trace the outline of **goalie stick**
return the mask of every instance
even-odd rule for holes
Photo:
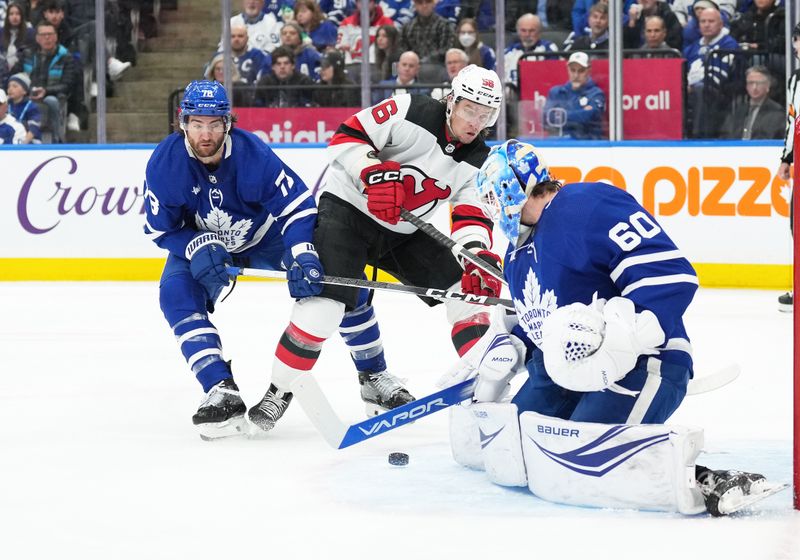
[[[400,215],[406,221],[415,226],[418,230],[422,231],[438,242],[451,250],[453,254],[471,262],[483,270],[500,280],[503,284],[507,286],[505,279],[501,270],[469,250],[440,231],[434,226],[423,220],[406,209],[401,209]]]
[[[323,276],[318,282],[322,284],[341,285],[385,291],[390,291],[425,297],[429,297],[441,300],[454,299],[462,301],[466,303],[478,305],[498,305],[514,310],[513,300],[487,296],[483,296],[441,289],[410,286],[396,283],[373,281],[332,276]],[[264,269],[248,268],[229,266],[227,270],[230,276],[248,276],[255,277],[285,279],[286,275],[284,271],[276,271]]]
[[[476,378],[471,378],[366,420],[350,425],[344,424],[335,412],[313,376],[309,374],[302,374],[291,384],[290,391],[294,393],[303,409],[316,428],[331,447],[341,449],[357,444],[464,401],[472,397]],[[694,379],[688,384],[687,396],[708,392],[723,387],[737,378],[740,372],[739,365],[731,365],[711,374]]]

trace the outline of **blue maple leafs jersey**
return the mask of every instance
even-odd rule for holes
[[[604,183],[577,183],[564,186],[545,208],[531,235],[517,249],[510,245],[506,254],[504,271],[515,306],[518,321],[513,332],[526,343],[530,351],[541,342],[541,322],[556,308],[576,302],[591,304],[594,294],[606,300],[621,295],[633,301],[637,312],[647,309],[656,315],[667,338],[658,357],[662,360],[691,368],[691,348],[682,318],[697,289],[698,281],[692,266],[652,216],[627,192]]]
[[[193,156],[182,134],[174,133],[161,142],[152,154],[146,169],[146,218],[145,233],[160,247],[168,250],[174,255],[184,258],[187,245],[198,231],[216,231],[229,252],[244,256],[263,240],[270,241],[281,235],[286,249],[303,242],[311,242],[317,211],[313,195],[300,178],[261,140],[250,132],[233,129],[226,139],[222,161],[213,172]]]

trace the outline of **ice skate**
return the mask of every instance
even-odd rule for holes
[[[197,411],[192,418],[193,423],[197,428],[201,438],[207,441],[244,433],[246,424],[244,416],[247,408],[241,398],[238,388],[232,377],[221,381],[209,390]]]
[[[764,475],[733,470],[711,470],[700,467],[702,469],[697,478],[698,485],[705,499],[707,511],[713,516],[722,516],[731,514],[757,501],[765,498],[783,489],[788,486],[781,484],[774,484],[767,482]]]
[[[374,416],[416,400],[403,386],[399,379],[385,371],[379,372],[359,372],[359,382],[361,386],[361,398],[366,404],[365,408],[368,416]]]
[[[271,384],[266,394],[258,404],[250,408],[248,412],[248,417],[251,423],[261,431],[266,432],[274,428],[275,424],[282,416],[288,407],[293,397],[292,392],[282,392],[273,384]]]
[[[793,313],[793,292],[788,292],[778,297],[778,301],[779,305],[778,307],[780,312]]]

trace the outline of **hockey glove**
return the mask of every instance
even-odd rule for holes
[[[230,279],[226,269],[226,265],[232,265],[233,261],[225,246],[215,232],[199,232],[190,242],[187,246],[185,253],[186,258],[190,261],[190,271],[194,279],[202,285],[206,295],[206,307],[209,312],[213,312],[215,303],[224,287],[229,284]]]
[[[648,310],[636,314],[633,302],[627,298],[615,297],[603,306],[600,301],[588,306],[577,302],[557,309],[544,320],[542,327],[542,348],[546,371],[555,383],[570,390],[584,392],[600,391],[607,388],[620,392],[627,391],[614,384],[626,376],[635,366],[639,356],[657,353],[656,347],[664,343],[665,336],[656,316]]]
[[[365,187],[367,198],[367,205],[369,212],[379,219],[394,225],[398,223],[405,198],[405,193],[400,171],[400,165],[393,161],[387,161],[366,167],[362,170],[360,178]]]
[[[287,275],[288,286],[291,296],[296,299],[300,299],[321,294],[323,285],[318,283],[324,275],[323,269],[313,244],[309,243],[302,243],[292,247],[284,256],[283,263],[287,270]]]
[[[464,261],[464,271],[461,282],[461,288],[464,293],[486,296],[499,296],[502,289],[502,282],[488,272],[482,269],[472,262]],[[475,254],[489,263],[494,265],[501,270],[501,260],[499,256],[492,252],[484,249]]]

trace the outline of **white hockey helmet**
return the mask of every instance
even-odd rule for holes
[[[503,100],[502,82],[496,72],[472,64],[460,70],[452,82],[452,91],[447,101],[447,107],[446,114],[448,125],[455,105],[458,101],[464,99],[494,109],[485,127],[490,128],[496,123]]]

